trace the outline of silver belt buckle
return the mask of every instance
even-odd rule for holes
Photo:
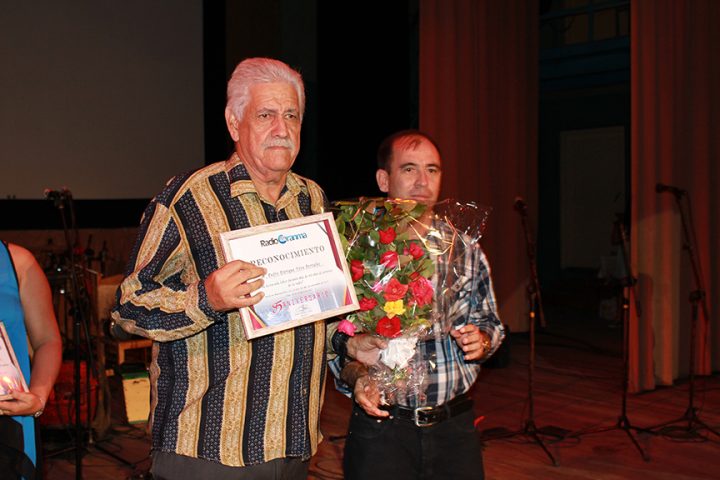
[[[425,406],[423,407],[418,407],[414,409],[414,422],[416,426],[421,427],[427,427],[433,425],[438,422],[421,422],[419,416],[419,412],[424,411],[430,411],[435,408],[431,406]]]

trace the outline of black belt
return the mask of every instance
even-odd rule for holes
[[[401,406],[394,406],[389,411],[392,417],[404,420],[412,421],[416,426],[421,427],[431,426],[440,422],[471,410],[473,405],[473,401],[469,395],[466,393],[454,398],[445,404],[437,406],[428,406],[412,408]]]

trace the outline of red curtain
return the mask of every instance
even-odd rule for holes
[[[653,389],[657,383],[667,385],[688,372],[690,341],[690,294],[696,287],[683,241],[681,219],[672,193],[657,194],[656,183],[672,184],[688,191],[687,200],[691,202],[693,217],[688,219],[697,234],[697,245],[693,252],[701,267],[709,316],[700,315],[695,343],[696,373],[706,374],[720,366],[720,340],[716,306],[720,285],[720,241],[718,216],[720,201],[718,154],[720,150],[720,66],[720,2],[713,0],[632,0],[631,5],[632,135],[632,172],[631,203],[632,213],[631,250],[633,269],[638,277],[638,296],[642,306],[640,318],[633,314],[631,324],[631,391]]]
[[[512,209],[515,196],[522,196],[530,207],[530,219],[536,219],[537,175],[538,47],[538,3],[524,0],[420,0],[420,127],[432,135],[440,145],[443,156],[443,196],[475,201],[494,208],[482,243],[493,267],[493,276],[502,319],[514,331],[528,330],[526,290],[528,271],[525,243],[519,217]]]

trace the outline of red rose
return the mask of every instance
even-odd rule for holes
[[[395,268],[398,264],[399,258],[397,253],[393,251],[387,251],[381,255],[380,259],[380,263],[387,268]]]
[[[351,260],[351,265],[350,265],[352,281],[356,281],[362,278],[364,274],[364,266],[362,261],[358,260]]]
[[[408,291],[408,285],[403,284],[393,277],[385,286],[383,295],[386,301],[396,301],[402,299]]]
[[[364,297],[359,300],[359,306],[361,311],[368,311],[373,309],[378,303],[376,299],[371,297]]]
[[[427,279],[423,277],[420,277],[410,283],[408,286],[412,294],[415,304],[419,306],[427,305],[431,303],[433,298],[433,287],[431,282]]]
[[[409,245],[409,251],[410,255],[412,255],[415,260],[417,260],[424,256],[425,252],[422,247],[420,247],[417,243],[413,242],[412,241]]]
[[[394,241],[396,237],[396,233],[393,227],[389,227],[384,230],[379,230],[379,236],[381,244],[388,244]]]
[[[385,317],[381,318],[378,322],[375,330],[378,334],[388,338],[393,338],[397,337],[400,333],[401,325],[399,317],[396,316],[392,318]]]

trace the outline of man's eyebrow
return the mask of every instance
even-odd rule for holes
[[[399,168],[402,169],[408,167],[416,167],[420,166],[417,163],[413,162],[407,162],[400,165],[399,164]],[[437,163],[432,163],[424,165],[425,167],[441,169],[441,165]]]
[[[417,163],[411,162],[407,162],[400,165],[399,166],[400,170],[401,169],[412,166],[415,167],[417,166]]]

